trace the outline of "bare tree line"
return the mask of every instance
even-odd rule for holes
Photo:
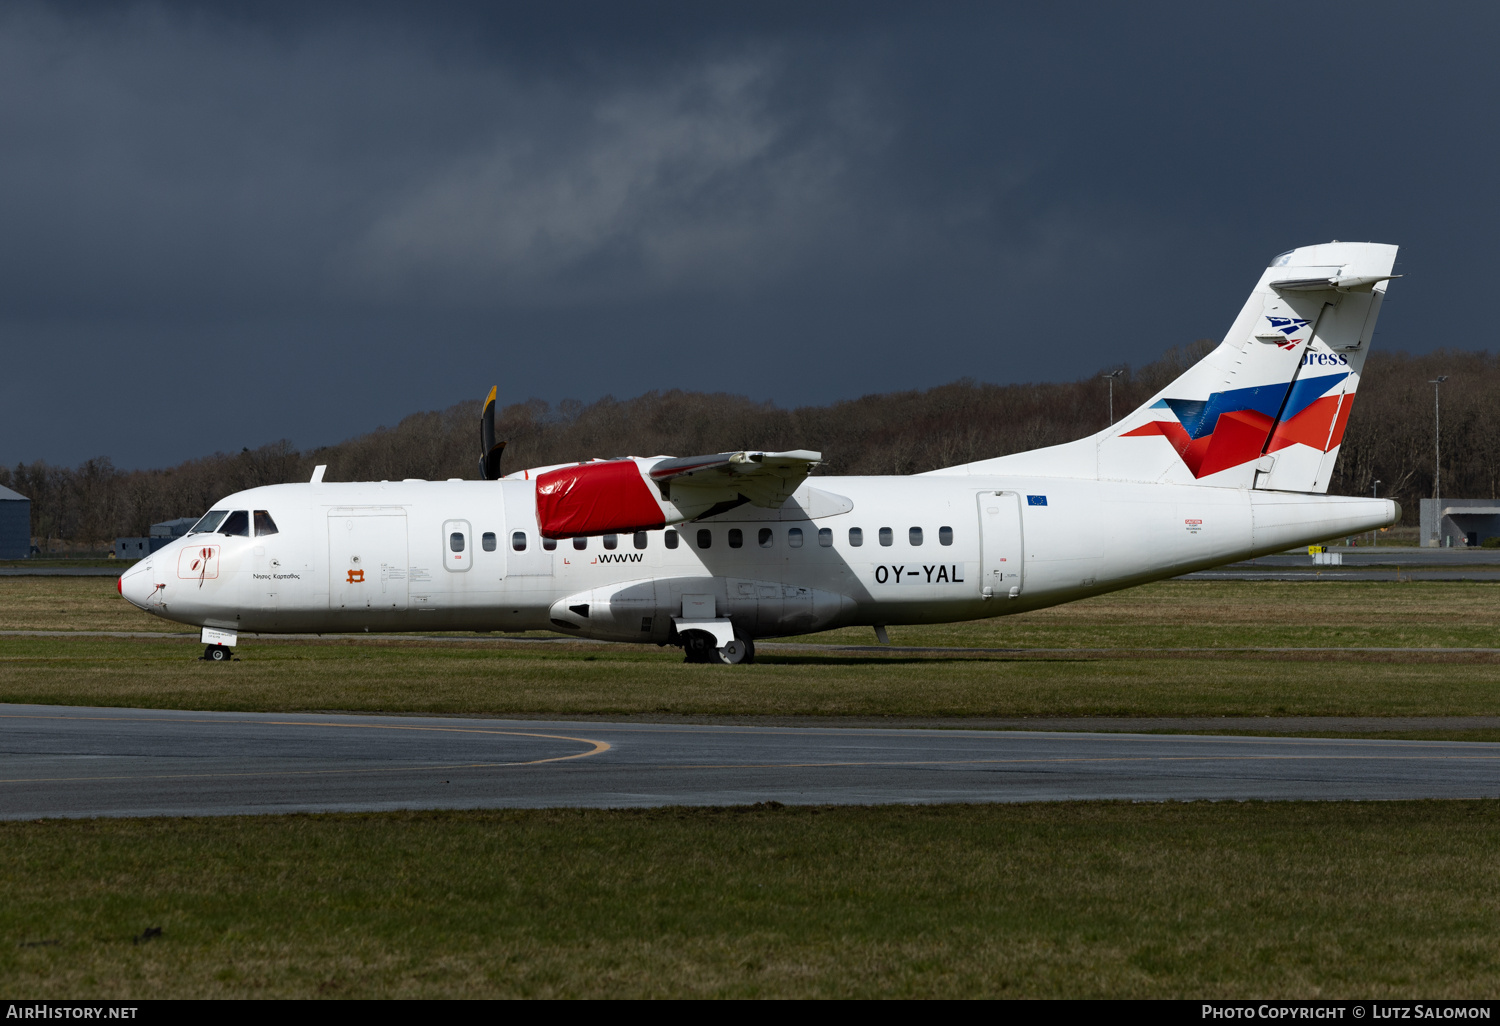
[[[568,399],[554,406],[537,398],[505,408],[498,417],[499,437],[508,439],[504,470],[618,455],[692,454],[747,449],[820,449],[828,461],[820,474],[910,474],[1072,440],[1107,426],[1107,381],[1093,375],[1070,383],[992,385],[963,380],[924,391],[897,392],[790,410],[724,393],[651,392],[624,402],[609,396],[589,405]],[[405,417],[398,425],[303,453],[284,440],[235,454],[218,453],[161,470],[119,471],[103,456],[69,469],[39,462],[0,469],[0,483],[32,498],[32,534],[53,549],[102,547],[118,536],[144,536],[153,522],[199,514],[224,495],[258,485],[307,480],[315,464],[328,464],[327,480],[477,477],[479,401]],[[1401,499],[1409,522],[1415,522],[1416,499],[1432,493],[1434,454],[1432,377],[1449,375],[1442,388],[1443,494],[1496,498],[1500,477],[1500,362],[1496,354],[1446,351],[1421,356],[1377,351],[1369,357],[1330,492],[1368,495],[1375,480],[1383,481],[1380,493]],[[1147,400],[1213,347],[1211,340],[1200,340],[1115,379],[1115,409],[1128,412]]]

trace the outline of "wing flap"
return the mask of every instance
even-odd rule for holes
[[[747,451],[663,460],[653,466],[649,474],[663,491],[663,497],[685,512],[687,507],[697,511],[685,518],[701,515],[701,510],[730,501],[745,501],[763,508],[780,508],[822,460],[821,453],[805,450],[782,452]]]

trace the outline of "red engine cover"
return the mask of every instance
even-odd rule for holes
[[[550,471],[536,478],[536,502],[538,523],[543,536],[561,538],[662,528],[665,524],[662,511],[633,460],[619,460],[587,464]]]

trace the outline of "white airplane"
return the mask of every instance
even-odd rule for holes
[[[1144,405],[1105,430],[1074,442],[906,477],[808,477],[822,457],[812,451],[722,453],[688,458],[626,457],[530,469],[500,478],[492,389],[481,419],[481,480],[327,483],[319,466],[310,482],[251,488],[218,501],[188,534],[128,569],[118,582],[121,595],[150,614],[201,627],[206,659],[226,660],[240,633],[553,630],[581,638],[682,646],[688,662],[740,663],[754,659],[754,640],[865,624],[884,642],[888,625],[953,622],[1015,614],[1395,523],[1401,508],[1389,499],[1328,496],[1326,492],[1397,251],[1395,246],[1336,242],[1295,249],[1273,259],[1220,346]]]

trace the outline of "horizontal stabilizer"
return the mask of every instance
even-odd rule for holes
[[[1368,275],[1341,277],[1337,276],[1291,279],[1270,282],[1270,287],[1280,292],[1295,291],[1301,292],[1330,291],[1345,293],[1349,292],[1370,291],[1375,285],[1401,277],[1401,275]]]

